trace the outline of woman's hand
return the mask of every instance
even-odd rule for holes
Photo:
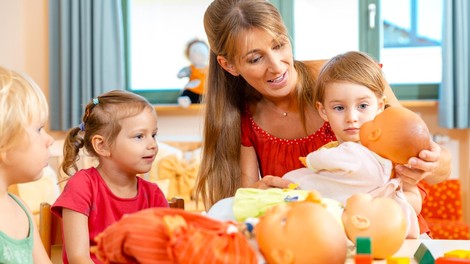
[[[252,186],[254,188],[264,189],[275,188],[279,188],[286,189],[292,182],[283,178],[275,176],[268,175],[264,177],[263,177]]]
[[[451,159],[449,151],[432,141],[430,150],[422,150],[418,156],[420,158],[414,157],[410,158],[407,165],[397,165],[395,168],[397,177],[401,177],[404,183],[415,185],[422,180],[424,180],[431,184],[438,183],[445,180],[449,177],[450,173]]]

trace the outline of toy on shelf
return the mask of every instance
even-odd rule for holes
[[[180,78],[184,78],[188,77],[189,81],[184,88],[182,93],[178,98],[178,103],[181,107],[186,108],[192,104],[196,104],[201,102],[202,96],[204,92],[205,78],[206,80],[208,62],[209,54],[209,48],[206,42],[202,40],[196,39],[189,42],[186,48],[186,56],[190,62],[190,65],[183,68],[178,72],[177,77]]]

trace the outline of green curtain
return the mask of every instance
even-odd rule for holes
[[[75,0],[71,1],[49,0],[49,28],[50,48],[49,53],[50,87],[49,92],[51,112],[51,130],[67,130],[78,125],[81,121],[85,105],[93,98],[107,91],[115,89],[125,89],[125,60],[123,11],[121,0]]]
[[[470,5],[468,0],[450,0],[444,1],[443,32],[442,48],[443,60],[443,72],[439,100],[439,125],[446,128],[457,128],[461,129],[470,127],[470,110],[469,106],[470,96],[470,55],[469,51],[470,47]]]

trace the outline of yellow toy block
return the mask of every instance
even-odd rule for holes
[[[470,259],[470,250],[462,250],[458,249],[460,250],[454,250],[444,253],[444,257],[447,258],[455,258]]]
[[[410,264],[410,258],[408,257],[389,257],[391,258],[387,258],[387,264]]]

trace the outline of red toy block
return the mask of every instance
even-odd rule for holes
[[[366,254],[356,254],[354,258],[355,262],[355,264],[371,264],[373,262],[373,258],[372,255]]]
[[[440,257],[436,259],[435,264],[470,264],[470,259],[456,258],[454,258]]]

